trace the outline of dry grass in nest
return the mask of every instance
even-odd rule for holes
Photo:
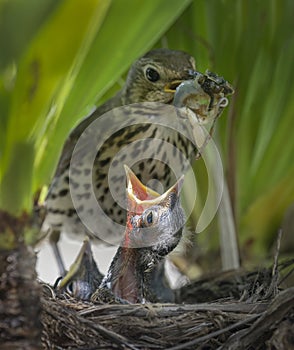
[[[282,274],[288,271],[288,276],[294,268],[294,260],[290,260],[272,268],[249,272],[239,271],[228,273],[222,273],[217,277],[206,279],[196,282],[177,291],[177,304],[152,304],[138,305],[104,304],[100,305],[87,302],[80,302],[66,295],[58,295],[49,285],[43,285],[43,295],[42,300],[43,346],[48,349],[193,349],[290,349],[294,347],[294,287],[282,290],[281,284],[286,277],[280,278]],[[204,296],[210,296],[210,302],[198,302]],[[213,299],[219,294],[220,298]]]

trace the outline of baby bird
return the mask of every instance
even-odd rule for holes
[[[180,201],[180,194],[183,181],[183,176],[168,190],[164,194],[160,195],[156,192],[143,185],[136,176],[129,168],[125,166],[127,177],[127,221],[124,238],[115,255],[109,269],[100,286],[92,297],[93,301],[102,301],[105,296],[113,295],[114,299],[121,300],[131,303],[144,303],[147,301],[157,301],[156,297],[150,288],[150,279],[152,270],[156,268],[161,260],[177,246],[181,238],[183,227],[185,223],[185,216]]]

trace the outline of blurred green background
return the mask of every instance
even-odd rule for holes
[[[201,71],[208,69],[217,73],[233,84],[236,92],[230,99],[230,104],[218,122],[215,137],[221,151],[233,215],[231,219],[235,222],[243,261],[256,262],[272,255],[272,246],[280,226],[284,226],[282,247],[285,254],[293,254],[294,250],[294,180],[294,139],[293,134],[294,100],[294,30],[293,26],[294,4],[293,0],[99,0],[0,0],[0,209],[17,216],[24,211],[32,211],[34,193],[50,182],[63,144],[71,128],[96,105],[102,102],[114,93],[121,85],[128,67],[138,57],[153,47],[166,47],[187,51],[196,58],[197,69]],[[197,248],[190,253],[190,259],[206,259],[213,267],[215,260],[210,258],[218,255],[218,232],[221,228],[217,217],[205,231],[197,236]],[[198,180],[203,187],[191,221],[193,227],[206,194],[204,165],[199,160],[196,165]]]

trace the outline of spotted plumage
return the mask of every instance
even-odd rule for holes
[[[183,155],[175,150],[167,151],[163,139],[183,151],[184,156],[191,157],[194,147],[183,137],[173,130],[153,124],[145,124],[123,127],[124,123],[131,119],[128,109],[118,111],[122,126],[119,130],[111,134],[98,151],[92,168],[92,164],[87,163],[87,149],[80,152],[79,161],[72,165],[69,174],[69,169],[73,151],[80,138],[90,139],[94,137],[98,139],[105,134],[105,130],[95,130],[95,135],[87,134],[86,130],[89,125],[99,119],[103,114],[120,106],[136,103],[147,102],[159,102],[163,104],[171,104],[176,87],[183,81],[192,78],[195,67],[194,59],[187,53],[165,49],[160,49],[151,51],[136,61],[129,71],[125,85],[115,96],[99,107],[89,116],[82,121],[70,134],[64,146],[54,177],[50,186],[46,201],[47,215],[42,229],[46,231],[65,232],[76,236],[86,233],[96,238],[100,235],[90,231],[81,221],[76,212],[81,212],[89,217],[97,215],[89,203],[90,191],[93,183],[96,198],[106,214],[116,222],[124,224],[125,211],[117,201],[113,199],[109,190],[110,184],[113,191],[123,196],[123,185],[125,181],[122,164],[129,164],[142,181],[147,184],[152,179],[157,179],[162,183],[164,191],[176,179],[170,168],[171,163],[180,163],[180,167],[184,171]],[[150,114],[155,116],[161,113],[160,108],[148,105],[143,108],[139,107],[135,110],[138,115]],[[72,203],[70,187],[76,192],[76,208]],[[128,144],[132,144],[132,148],[125,153],[120,151]],[[109,230],[105,234],[116,236],[116,233]],[[121,234],[113,240],[117,242],[121,239]],[[110,164],[112,178],[108,178]],[[88,181],[90,172],[94,177]],[[149,158],[143,158],[147,151]],[[141,160],[133,161],[142,155]]]

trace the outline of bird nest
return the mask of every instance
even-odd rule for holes
[[[55,292],[51,286],[43,283],[42,310],[42,318],[43,330],[42,338],[43,346],[48,349],[190,349],[289,349],[294,347],[294,288],[281,288],[294,268],[294,260],[289,260],[279,265],[255,271],[240,271],[228,272],[204,278],[176,291],[176,304],[95,304],[76,300],[65,294],[61,295]]]

